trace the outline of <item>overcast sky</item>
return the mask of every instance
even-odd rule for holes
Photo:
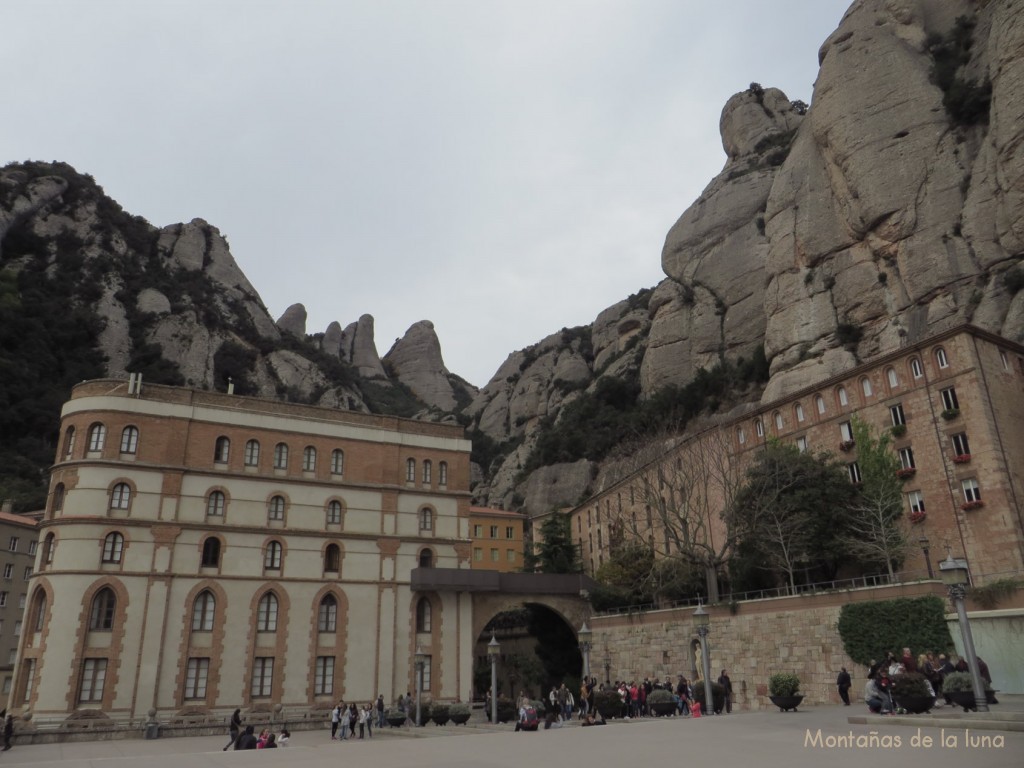
[[[0,161],[62,160],[89,174],[128,211],[161,226],[202,217],[227,236],[234,256],[276,319],[294,302],[306,306],[310,333],[373,314],[380,356],[419,319],[433,320],[447,368],[482,387],[509,354],[561,329],[592,322],[601,310],[664,278],[659,258],[666,232],[725,163],[717,124],[726,99],[755,81],[810,103],[820,43],[837,27],[850,0],[510,0],[359,1],[5,0],[0,6],[4,116],[0,123]]]

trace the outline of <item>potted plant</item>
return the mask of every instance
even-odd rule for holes
[[[594,695],[594,704],[598,712],[607,719],[622,717],[623,711],[623,702],[617,691],[613,690],[605,690],[603,691],[596,691]]]
[[[799,692],[799,679],[797,675],[792,673],[775,673],[769,677],[769,697],[773,704],[779,707],[782,712],[791,710],[795,711],[804,698]]]
[[[893,436],[898,438],[903,436],[906,434],[907,428],[905,424],[899,424],[891,426],[890,431]]]
[[[911,714],[917,714],[927,712],[933,707],[935,698],[923,674],[916,672],[905,672],[897,675],[893,678],[891,692],[897,706]]]
[[[984,506],[984,502],[981,500],[967,501],[960,506],[963,511],[971,511],[980,508]]]
[[[504,723],[511,722],[517,719],[517,714],[514,702],[506,698],[499,698],[497,705],[497,718],[499,723]]]
[[[698,679],[693,681],[691,685],[692,691],[692,700],[700,703],[702,713],[711,714],[712,709],[708,708],[705,701],[705,686],[703,680]],[[725,702],[725,688],[716,682],[712,682],[711,685],[713,702],[713,710],[716,714],[723,711]]]
[[[947,408],[940,413],[941,417],[948,421],[954,419],[959,416],[960,412],[959,408]]]
[[[650,710],[655,716],[670,716],[678,710],[677,699],[670,691],[659,688],[651,691],[647,698],[647,703]]]
[[[402,710],[393,707],[387,709],[385,713],[385,718],[391,727],[400,727],[404,725],[407,719],[406,713]]]
[[[977,709],[970,672],[954,672],[948,674],[943,678],[942,693],[947,702],[961,706],[965,712]],[[992,698],[990,692],[994,692],[990,684],[982,680],[987,700]]]
[[[971,462],[971,454],[958,454],[953,457],[952,461],[957,464],[965,464]]]
[[[848,452],[854,448],[856,444],[855,440],[851,439],[840,442],[839,447],[840,451],[844,452]]]
[[[916,474],[916,468],[910,467],[906,468],[903,468],[896,470],[896,476],[901,479],[908,479]]]
[[[916,510],[909,513],[909,518],[912,523],[919,523],[926,519],[926,512],[922,510]]]
[[[452,722],[457,725],[467,723],[471,715],[470,707],[464,703],[457,702],[452,704],[448,708],[449,716]]]
[[[436,702],[431,704],[429,712],[429,719],[439,726],[444,725],[450,720],[449,709],[449,705],[444,703]]]

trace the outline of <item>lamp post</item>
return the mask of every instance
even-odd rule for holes
[[[930,579],[934,579],[934,573],[930,558],[929,544],[930,544],[928,537],[926,535],[922,535],[917,541],[922,549],[927,568],[928,578]]]
[[[583,655],[583,675],[585,683],[590,677],[590,656],[592,632],[584,621],[583,625],[578,631],[579,646]]]
[[[497,662],[500,651],[500,645],[492,633],[492,637],[487,646],[487,654],[491,663],[491,724],[497,724]]]
[[[415,726],[421,726],[421,702],[422,692],[423,674],[425,662],[425,655],[418,645],[414,657],[415,662],[416,678],[416,719]]]
[[[611,685],[610,677],[611,659],[610,655],[607,651],[604,657],[604,666],[606,681],[606,685]]]
[[[953,558],[949,553],[946,559],[939,564],[940,574],[943,582],[946,586],[957,613],[960,630],[971,678],[977,712],[988,712],[987,698],[981,678],[972,635],[964,603],[969,574],[966,560]]]
[[[707,637],[709,630],[710,616],[704,609],[700,601],[693,615],[697,631],[700,638],[705,695],[705,707],[713,714],[714,706],[710,674],[710,663],[707,642]]]

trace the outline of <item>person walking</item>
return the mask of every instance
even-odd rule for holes
[[[340,723],[341,715],[341,702],[332,710],[331,717],[331,739],[336,740],[338,728]]]
[[[11,742],[14,731],[14,714],[9,714],[4,725],[3,736],[4,745],[2,751],[7,751],[11,749]]]
[[[242,721],[240,715],[240,708],[236,708],[230,719],[229,728],[230,741],[223,749],[222,751],[226,751],[232,747],[237,741],[240,735]]]
[[[340,729],[339,740],[347,740],[352,733],[350,722],[349,710],[343,703],[339,703],[339,725]]]
[[[852,685],[851,677],[845,667],[842,667],[840,673],[838,674],[836,683],[838,688],[839,694],[845,706],[850,706],[849,691]]]
[[[377,727],[381,729],[385,726],[385,705],[383,696],[381,693],[378,697],[376,704],[377,716]]]
[[[723,669],[717,682],[724,688],[724,710],[726,714],[731,713],[733,694],[733,690],[731,681],[725,669]]]
[[[359,736],[357,737],[361,740],[364,739],[367,720],[367,710],[364,708],[360,708],[357,715],[358,719]]]

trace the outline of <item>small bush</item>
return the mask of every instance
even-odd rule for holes
[[[710,711],[706,705],[705,696],[705,686],[704,681],[699,679],[692,682],[692,697],[693,701],[699,702],[703,713],[709,713]],[[712,682],[711,686],[715,713],[723,710],[725,700],[725,688],[716,682]]]
[[[894,676],[892,683],[892,694],[896,697],[926,696],[930,695],[929,689],[924,675],[918,672],[905,672]]]
[[[773,696],[781,696],[785,697],[798,695],[800,684],[798,676],[792,673],[775,673],[769,677],[769,693]]]

